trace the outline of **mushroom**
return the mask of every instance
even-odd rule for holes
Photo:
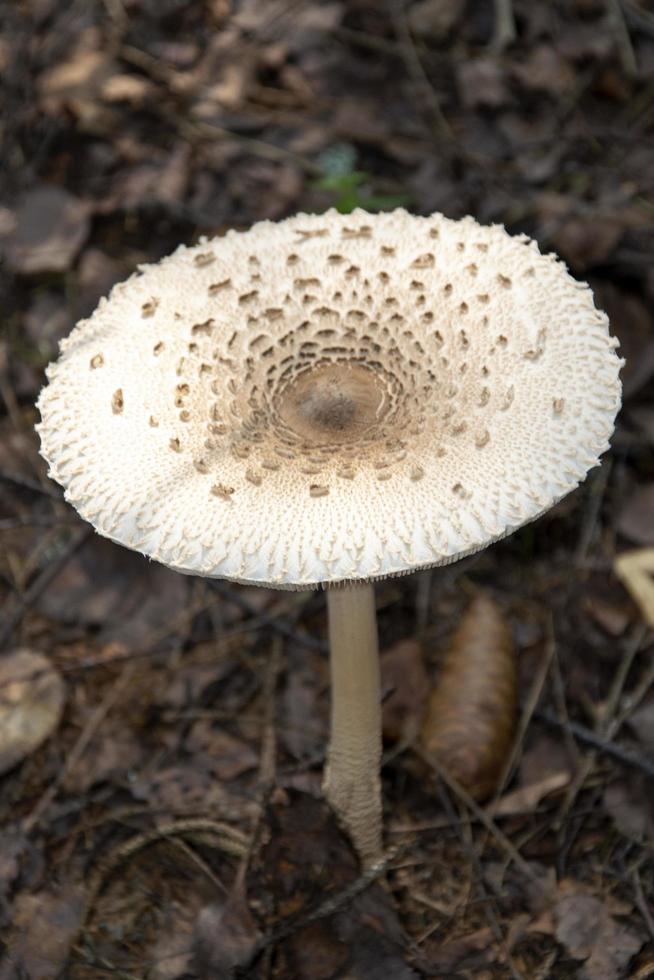
[[[183,248],[121,283],[64,342],[39,399],[41,450],[66,497],[99,533],[183,572],[278,588],[327,588],[332,674],[332,717],[324,791],[367,866],[376,861],[381,849],[380,696],[373,580],[449,563],[483,548],[537,517],[578,484],[607,448],[620,398],[619,361],[605,315],[595,308],[589,287],[572,279],[554,255],[542,255],[533,241],[466,218],[420,217],[399,210],[383,214],[303,214]]]

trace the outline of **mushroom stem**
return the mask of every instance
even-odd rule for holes
[[[357,584],[327,590],[331,672],[331,735],[324,781],[324,792],[338,818],[351,837],[364,867],[374,864],[381,856],[382,811],[380,769],[382,744],[381,737],[380,671],[374,589],[371,584]]]

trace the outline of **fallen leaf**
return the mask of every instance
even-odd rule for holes
[[[606,261],[622,237],[623,228],[619,222],[609,217],[585,216],[580,215],[564,221],[552,236],[552,242],[556,249],[575,271],[581,272]]]
[[[605,788],[603,796],[603,804],[619,832],[629,839],[641,842],[652,838],[654,834],[654,806],[650,787],[646,775],[639,773],[632,773],[627,777],[613,781]]]
[[[607,602],[596,596],[590,595],[583,602],[584,607],[593,619],[605,633],[615,637],[622,635],[629,625],[631,618],[629,609],[615,603]]]
[[[645,548],[620,554],[614,561],[614,572],[635,600],[645,621],[654,629],[654,548]]]
[[[524,789],[529,792],[534,785],[546,785],[550,778],[554,781],[563,780],[562,774],[567,774],[567,782],[571,780],[574,770],[574,766],[569,757],[569,753],[564,740],[539,732],[532,732],[532,736],[522,754],[516,781],[518,793]]]
[[[238,797],[223,784],[218,782],[209,760],[201,754],[187,759],[184,764],[161,769],[150,776],[140,778],[129,784],[130,793],[135,799],[146,802],[152,809],[179,815],[190,815],[200,810],[211,812],[212,808],[226,816],[243,821],[253,819],[259,812],[258,805],[253,801]]]
[[[210,719],[200,719],[193,724],[185,742],[185,747],[193,753],[204,752],[212,761],[212,768],[220,780],[229,781],[256,767],[259,761],[259,756],[245,741],[215,727]]]
[[[620,510],[617,521],[617,530],[625,537],[636,544],[646,546],[654,546],[654,483],[648,483],[637,488],[627,499]]]
[[[574,959],[585,961],[580,976],[588,980],[617,980],[624,976],[624,969],[643,944],[643,940],[632,931],[615,920],[601,900],[592,895],[579,891],[564,896],[555,904],[556,938]]]
[[[275,953],[277,975],[302,980],[330,980],[334,977],[350,980],[417,980],[417,976],[405,961],[403,954],[407,942],[390,895],[379,883],[373,883],[361,894],[348,900],[344,907],[314,923],[302,924],[302,918],[324,901],[339,894],[359,877],[358,862],[351,847],[340,832],[333,816],[324,802],[295,791],[287,791],[283,799],[271,806],[266,815],[266,845],[254,861],[247,890],[261,902],[263,895],[282,921],[290,916],[296,925],[291,937],[277,945]]]
[[[205,705],[219,689],[219,685],[233,672],[238,662],[227,658],[215,659],[215,650],[203,651],[202,645],[197,645],[193,651],[193,656],[199,658],[197,662],[184,662],[179,665],[157,696],[157,703],[166,708],[177,711]],[[202,660],[203,655],[207,657],[207,661]]]
[[[110,212],[117,208],[127,210],[157,204],[173,204],[182,200],[188,183],[191,151],[189,144],[180,142],[172,151],[157,159],[124,169],[118,176],[107,199],[103,203],[103,210]]]
[[[603,60],[611,55],[614,44],[614,40],[610,31],[598,31],[596,22],[577,21],[566,24],[566,29],[557,40],[557,51],[568,60],[584,62]],[[594,0],[576,0],[579,7],[583,2],[587,8],[598,7]]]
[[[236,894],[231,896],[223,903],[214,903],[203,908],[198,915],[194,941],[194,956],[196,971],[203,977],[211,977],[217,980],[226,980],[233,975],[234,969],[244,964],[250,956],[261,934],[254,921],[246,901]]]
[[[654,692],[643,700],[637,709],[632,712],[627,720],[627,724],[637,736],[646,751],[654,757]]]
[[[16,212],[16,227],[0,244],[3,253],[8,266],[13,272],[26,275],[47,272],[61,272],[70,268],[81,246],[88,236],[90,228],[89,205],[62,188],[54,185],[42,184],[27,192],[19,202]]]
[[[77,286],[74,307],[76,317],[80,319],[90,316],[101,298],[109,293],[112,287],[118,282],[125,278],[128,273],[127,264],[114,259],[99,249],[91,247],[84,250],[80,258],[77,271]]]
[[[108,102],[128,102],[134,106],[141,106],[147,99],[156,98],[158,94],[156,87],[150,80],[143,77],[128,73],[122,74],[117,73],[106,79],[101,86],[101,97]]]
[[[142,740],[121,724],[101,729],[73,768],[66,776],[62,784],[66,792],[80,796],[96,784],[112,780],[127,782],[130,770],[136,770],[144,756],[144,746]]]
[[[166,908],[165,915],[161,928],[150,949],[146,951],[145,960],[152,964],[150,975],[151,980],[180,980],[183,976],[191,976],[193,953],[193,937],[200,910],[200,903],[198,894],[190,889],[184,896],[184,904],[174,901]]]
[[[502,67],[497,59],[489,57],[462,60],[456,64],[456,75],[459,92],[464,105],[471,108],[482,106],[490,108],[497,108],[506,104],[509,100],[509,96]]]
[[[654,405],[639,405],[635,406],[630,406],[627,415],[629,421],[639,432],[650,446],[654,446]]]
[[[101,86],[116,68],[106,52],[90,49],[85,45],[83,35],[80,39],[79,48],[71,54],[69,58],[42,72],[38,79],[38,89],[43,108],[48,112],[59,112],[63,108],[68,108],[80,115],[80,109],[85,104],[92,105],[96,100]]]
[[[457,781],[475,797],[480,799],[490,794],[495,787],[510,745],[515,723],[516,701],[516,659],[510,629],[496,603],[482,594],[473,600],[465,614],[446,654],[437,683],[429,698],[420,738],[425,755],[437,759]]]
[[[183,576],[99,537],[94,535],[76,554],[39,599],[37,607],[41,615],[62,622],[102,627],[99,638],[104,643],[121,642],[131,651],[152,640],[153,635],[160,635],[165,625],[179,615],[186,602],[188,583]]]
[[[4,928],[11,923],[11,915],[13,907],[12,895],[19,890],[24,891],[42,879],[45,868],[42,840],[37,841],[25,835],[17,828],[9,828],[5,826],[2,830],[0,852],[0,928]]]
[[[23,649],[19,649],[0,659],[0,773],[6,772],[36,750],[55,730],[61,718],[65,699],[65,688],[62,678],[45,656]]]
[[[626,362],[621,372],[624,399],[629,399],[645,388],[654,375],[654,320],[650,306],[637,294],[620,289],[608,280],[598,280],[592,284],[597,305],[608,314],[612,331],[620,340],[620,353]]]
[[[533,812],[544,798],[568,786],[571,780],[571,773],[566,770],[555,772],[536,782],[530,783],[502,796],[495,805],[489,809],[489,813],[494,816],[505,816],[516,814]]]
[[[7,942],[8,956],[0,971],[0,980],[15,980],[19,977],[31,980],[56,980],[66,964],[70,950],[80,928],[86,903],[84,893],[80,888],[71,886],[58,888],[53,886],[34,893],[23,893],[16,900],[14,909],[13,928]]]
[[[53,290],[40,290],[34,297],[24,315],[23,322],[25,332],[30,341],[43,357],[48,359],[55,356],[58,342],[69,333],[74,323],[64,297],[59,293]]]
[[[445,39],[462,15],[466,4],[466,0],[418,0],[418,2],[410,7],[408,16],[410,25],[413,32],[424,37],[439,41]]]
[[[380,659],[382,687],[382,721],[384,737],[393,740],[397,740],[414,733],[419,725],[429,688],[429,681],[420,644],[414,640],[405,640],[382,652]]]
[[[285,748],[297,759],[306,759],[324,750],[327,728],[327,718],[319,697],[319,683],[316,672],[309,672],[298,667],[288,671],[283,691],[282,711],[283,723],[281,727],[280,736]]]
[[[480,977],[481,968],[496,960],[496,953],[494,947],[494,937],[492,929],[487,926],[473,932],[444,942],[440,939],[430,941],[425,945],[424,954],[432,970],[438,971],[440,980],[440,976],[453,977],[458,970],[468,970],[468,976]]]
[[[556,97],[560,97],[571,91],[575,84],[575,73],[566,60],[550,45],[542,44],[532,49],[526,59],[521,63],[512,66],[512,73],[525,89],[546,93]]]

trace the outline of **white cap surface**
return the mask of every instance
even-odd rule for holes
[[[184,248],[119,285],[63,343],[39,400],[42,452],[70,502],[101,534],[181,571],[279,587],[311,587],[324,583],[381,577],[445,563],[482,548],[540,514],[576,486],[607,448],[620,400],[619,361],[605,315],[595,308],[589,287],[572,279],[554,255],[542,256],[534,242],[467,219],[420,218],[399,210],[389,214],[301,215]]]

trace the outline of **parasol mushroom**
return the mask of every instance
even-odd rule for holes
[[[327,588],[332,670],[332,723],[325,791],[367,865],[377,859],[381,848],[380,702],[373,580],[451,562],[476,551],[535,518],[577,485],[606,449],[620,399],[619,366],[606,316],[595,308],[589,287],[572,279],[555,256],[541,254],[534,242],[466,218],[418,217],[399,210],[387,214],[301,215],[184,248],[119,285],[64,342],[39,399],[42,452],[67,498],[98,532],[182,572],[280,588]]]

